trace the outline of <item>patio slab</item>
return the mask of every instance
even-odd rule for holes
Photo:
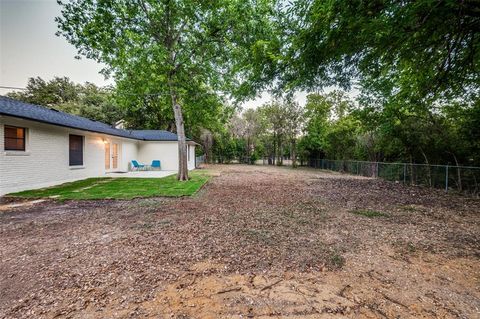
[[[107,172],[106,177],[111,177],[118,178],[122,177],[127,178],[160,178],[172,175],[177,173],[177,171],[169,170],[163,170],[161,171],[141,171],[119,172],[114,172],[108,173]]]

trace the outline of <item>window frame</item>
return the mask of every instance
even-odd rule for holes
[[[11,125],[4,125],[3,129],[4,137],[4,151],[13,152],[26,152],[27,145],[27,129],[28,128]],[[8,139],[23,140],[23,149],[13,148],[7,148],[7,145],[6,140]],[[23,130],[23,136],[22,138],[12,137],[7,137],[6,132],[7,127],[8,128],[19,129]]]
[[[69,155],[69,167],[82,167],[84,166],[85,144],[85,137],[81,135],[73,134],[69,134],[69,139],[68,137],[69,145],[68,149]],[[72,150],[71,145],[72,147],[72,137],[79,138],[77,137],[81,138],[81,149],[80,151],[76,150]],[[77,162],[73,161],[77,158],[72,159],[72,151],[75,152],[80,152],[81,154],[81,162]]]

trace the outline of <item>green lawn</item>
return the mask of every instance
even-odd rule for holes
[[[204,171],[194,171],[189,173],[190,180],[185,182],[178,182],[175,175],[159,178],[91,178],[42,189],[32,190],[9,194],[9,196],[28,198],[39,198],[52,197],[61,200],[75,199],[79,200],[94,199],[130,199],[138,197],[145,197],[166,196],[170,197],[189,196],[195,194],[209,179],[210,175]]]

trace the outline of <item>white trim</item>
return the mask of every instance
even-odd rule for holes
[[[3,152],[3,154],[6,156],[30,156],[31,153],[27,151],[18,151],[8,150]]]

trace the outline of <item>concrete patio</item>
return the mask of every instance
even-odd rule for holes
[[[177,171],[171,170],[162,170],[160,171],[140,171],[118,172],[114,172],[108,173],[107,172],[106,177],[111,177],[118,178],[122,177],[127,178],[160,178],[172,175],[177,173]]]

